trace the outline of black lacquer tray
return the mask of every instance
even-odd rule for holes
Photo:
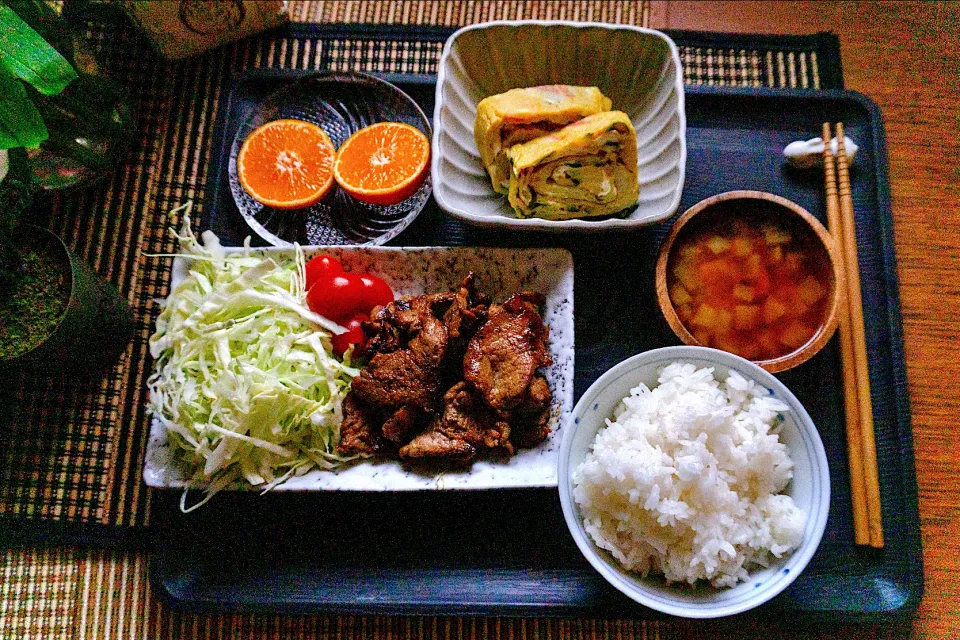
[[[157,491],[151,515],[157,537],[149,569],[154,592],[176,607],[199,611],[345,612],[423,614],[567,615],[660,616],[623,597],[588,566],[569,537],[555,489],[466,492],[274,494],[223,494],[190,516],[178,512],[179,492]],[[886,542],[884,550],[854,547],[837,340],[810,361],[778,376],[795,392],[819,428],[828,455],[833,490],[827,532],[809,567],[786,592],[749,615],[815,622],[842,621],[888,622],[909,616],[919,603],[923,584],[919,515],[903,350],[884,133],[880,113],[872,102],[855,92],[687,88],[686,100],[688,153],[686,181],[679,213],[705,197],[733,189],[762,189],[789,198],[825,221],[821,172],[786,168],[780,152],[788,142],[818,136],[823,121],[841,121],[860,148],[852,173]],[[516,234],[472,227],[448,217],[433,202],[391,245],[560,246],[573,252],[576,274],[576,400],[605,369],[637,352],[678,343],[659,314],[652,284],[656,252],[672,221],[637,232],[590,235]],[[236,125],[255,103],[298,74],[260,71],[240,75],[221,105],[202,225],[215,231],[225,244],[240,244],[250,232],[237,211],[226,182],[226,161]],[[429,115],[433,113],[435,77],[384,75],[414,98]]]

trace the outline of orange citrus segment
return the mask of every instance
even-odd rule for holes
[[[269,122],[257,128],[244,141],[237,159],[237,174],[242,187],[256,200],[269,207],[280,209],[296,209],[310,206],[320,200],[331,188],[333,180],[332,168],[335,155],[335,149],[328,135],[318,125],[300,120],[284,119]]]
[[[383,122],[366,127],[358,131],[345,141],[337,153],[334,169],[335,179],[341,187],[355,198],[364,202],[381,205],[395,204],[411,196],[420,186],[425,178],[430,156],[430,143],[426,136],[414,127],[403,123]]]

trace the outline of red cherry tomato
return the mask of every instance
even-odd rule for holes
[[[306,286],[308,291],[316,282],[321,276],[343,273],[343,268],[338,259],[328,255],[319,255],[307,262],[305,266]]]
[[[360,274],[359,277],[363,285],[363,303],[366,308],[363,310],[368,311],[377,306],[385,305],[394,300],[394,295],[392,290],[388,284],[380,278],[371,274]]]
[[[331,340],[334,352],[338,357],[342,356],[351,345],[363,345],[366,339],[361,324],[364,321],[369,319],[367,314],[359,313],[352,318],[344,325],[348,330],[346,333],[332,336]]]
[[[364,286],[358,275],[350,273],[340,273],[322,276],[314,283],[307,293],[307,304],[312,311],[341,324],[363,310],[363,296]]]

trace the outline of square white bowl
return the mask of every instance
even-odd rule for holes
[[[633,26],[559,21],[498,21],[469,26],[454,33],[445,43],[439,64],[434,117],[432,171],[434,194],[439,205],[452,216],[484,226],[547,231],[591,231],[634,228],[659,222],[673,215],[679,204],[684,181],[686,157],[685,118],[682,68],[675,43],[662,32]],[[623,218],[554,220],[516,218],[505,196],[494,191],[472,134],[477,106],[482,99],[511,89],[551,84],[596,86],[612,100],[612,108],[628,113],[637,134],[640,192],[638,205]]]

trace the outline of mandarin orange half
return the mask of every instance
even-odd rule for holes
[[[381,122],[361,129],[348,138],[338,150],[334,166],[334,177],[341,188],[360,201],[380,205],[389,205],[399,203],[414,194],[425,179],[430,156],[430,144],[428,138],[419,130],[407,124],[392,122]]]
[[[237,159],[237,175],[242,186],[252,197],[266,206],[278,209],[298,209],[312,206],[327,194],[333,183],[333,165],[336,151],[328,135],[318,126],[309,122],[291,119],[284,119],[269,122],[255,129],[244,141]]]

